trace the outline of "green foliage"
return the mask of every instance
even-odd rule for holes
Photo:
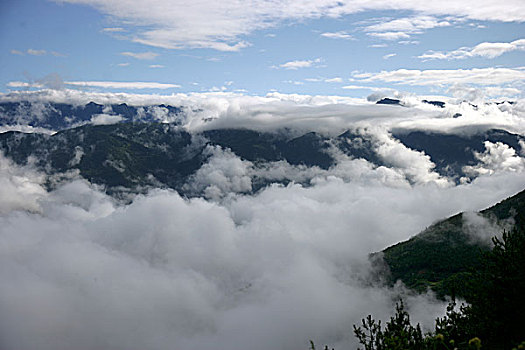
[[[525,349],[525,342],[519,343],[525,336],[525,231],[524,225],[516,225],[512,231],[503,233],[502,238],[493,238],[494,246],[492,250],[483,254],[481,267],[471,278],[465,296],[468,303],[457,308],[454,300],[449,304],[445,317],[436,319],[435,331],[423,336],[419,325],[412,326],[408,315],[402,302],[396,304],[396,313],[386,325],[385,330],[381,326],[381,321],[376,322],[370,315],[364,320],[359,328],[354,325],[354,333],[365,350],[386,350],[405,349],[435,350],[440,349],[477,350],[481,348],[495,350]]]
[[[521,225],[508,232],[504,232],[501,239],[493,238],[494,248],[484,255],[482,268],[478,271],[473,280],[471,292],[466,296],[466,300],[469,304],[464,311],[467,318],[472,321],[470,325],[472,334],[479,334],[489,349],[509,349],[523,339],[525,334],[525,228]]]
[[[364,345],[364,350],[419,350],[424,348],[424,339],[419,324],[415,327],[411,325],[409,315],[404,309],[404,304],[402,300],[396,304],[396,311],[395,315],[391,317],[390,321],[386,323],[386,327],[382,329],[380,320],[377,324],[370,314],[366,319],[362,319],[362,328],[354,326],[354,334],[362,345]]]
[[[439,222],[407,241],[399,243],[384,250],[382,257],[390,272],[388,276],[389,281],[392,285],[399,279],[408,287],[419,292],[423,292],[430,288],[443,300],[445,296],[464,297],[473,289],[470,285],[474,276],[473,272],[481,267],[484,253],[489,251],[489,247],[479,242],[474,242],[464,230],[463,225],[464,221],[461,213]],[[519,226],[525,224],[525,190],[490,208],[482,211],[480,215],[497,220],[505,220],[512,217]]]

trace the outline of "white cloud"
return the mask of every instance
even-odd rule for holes
[[[477,87],[473,87],[461,84],[454,84],[446,90],[450,93],[455,97],[469,101],[482,101],[487,98],[514,98],[522,94],[524,92],[516,88],[508,87],[493,86]]]
[[[174,84],[163,83],[149,82],[121,82],[99,81],[67,81],[63,83],[70,86],[87,87],[95,87],[111,89],[161,89],[180,88],[180,85]]]
[[[450,23],[447,21],[441,21],[436,18],[429,16],[416,16],[410,17],[400,18],[376,24],[370,25],[364,28],[365,32],[398,32],[415,33],[419,33],[423,30],[438,27],[450,26]]]
[[[418,70],[400,69],[392,71],[383,71],[376,73],[357,73],[352,76],[362,81],[372,82],[377,81],[407,85],[451,85],[456,83],[465,84],[476,84],[483,85],[502,84],[525,80],[525,68],[480,68],[466,69]]]
[[[394,53],[389,53],[391,54],[387,54],[383,56],[383,60],[384,58],[385,60],[395,56],[398,54]]]
[[[368,284],[370,267],[367,254],[410,237],[436,220],[463,210],[479,210],[521,190],[523,185],[523,173],[497,174],[480,178],[470,184],[441,188],[433,185],[397,186],[395,177],[391,176],[387,185],[383,180],[385,169],[369,169],[364,162],[353,162],[354,171],[367,173],[350,183],[334,176],[320,179],[307,188],[294,184],[270,187],[253,196],[235,195],[221,202],[212,203],[201,198],[183,199],[176,192],[156,190],[137,197],[128,205],[119,205],[84,181],[72,181],[50,192],[28,192],[22,203],[37,203],[38,214],[16,211],[17,205],[6,205],[0,217],[0,279],[0,301],[2,308],[3,348],[7,350],[93,349],[98,348],[127,349],[134,348],[158,350],[169,348],[186,349],[290,349],[308,345],[308,339],[340,349],[356,348],[355,340],[348,328],[370,313],[381,319],[389,318],[395,300],[402,295],[410,309],[412,320],[428,327],[444,312],[445,304],[434,300],[431,295],[415,296],[405,292],[402,287],[384,288]],[[8,163],[0,173],[1,180],[16,173],[20,181],[34,183],[38,187],[41,180],[31,180],[25,172]],[[223,153],[218,168],[225,172],[231,163],[242,177],[244,169]],[[11,197],[0,196],[3,203]],[[374,172],[376,180],[368,181]]]
[[[326,79],[324,81],[328,83],[342,83],[343,81],[344,80],[340,77],[336,77],[332,78]]]
[[[309,68],[313,66],[314,66],[314,64],[322,62],[320,58],[316,58],[318,59],[310,60],[301,60],[289,61],[285,63],[279,65],[280,68],[295,70],[302,68]]]
[[[377,91],[391,90],[393,89],[378,88],[378,87],[359,85],[346,85],[342,87],[342,89],[349,90],[359,90],[364,89],[368,90]]]
[[[0,215],[19,210],[25,210],[33,212],[39,212],[41,208],[38,201],[45,196],[46,192],[43,186],[45,179],[44,175],[34,171],[29,166],[23,167],[16,167],[11,160],[7,158],[0,151],[0,199]]]
[[[522,172],[525,168],[525,159],[519,156],[514,149],[503,143],[499,142],[493,143],[489,141],[485,141],[484,145],[486,150],[482,153],[475,152],[475,155],[479,162],[476,166],[465,166],[463,170],[465,173],[473,176],[477,176],[485,174],[493,174],[497,172]]]
[[[20,101],[70,103],[77,105],[85,104],[91,101],[101,104],[116,104],[125,103],[137,106],[148,106],[162,104],[176,106],[185,106],[183,125],[187,129],[193,131],[220,128],[246,128],[264,131],[286,128],[297,130],[322,132],[332,134],[343,132],[348,129],[381,125],[389,128],[421,129],[445,132],[453,132],[466,128],[484,130],[491,128],[499,128],[515,133],[525,134],[525,101],[519,98],[515,99],[516,103],[499,105],[491,104],[486,106],[482,99],[476,109],[468,104],[446,96],[418,96],[400,93],[394,90],[368,86],[364,84],[348,85],[345,89],[367,89],[380,92],[380,97],[395,97],[403,100],[405,107],[377,105],[362,98],[354,98],[343,96],[332,96],[271,93],[263,97],[229,92],[200,93],[142,94],[115,92],[95,92],[87,90],[62,89],[58,90],[49,89],[34,91],[27,90],[21,91],[17,90],[0,94],[0,101],[9,102]],[[423,98],[448,102],[442,110],[420,102]],[[453,118],[458,112],[462,117]]]
[[[501,42],[484,42],[479,44],[474,47],[465,47],[449,52],[429,51],[417,57],[424,60],[441,59],[445,59],[449,60],[458,59],[463,59],[475,57],[482,57],[491,59],[500,56],[505,53],[515,51],[525,51],[525,39],[519,39],[509,43]]]
[[[149,68],[162,68],[166,67],[164,65],[156,64],[154,65],[149,65]]]
[[[202,194],[209,199],[218,200],[227,195],[237,193],[250,192],[252,188],[251,178],[249,173],[252,167],[252,163],[247,161],[243,161],[229,150],[224,150],[219,146],[209,146],[204,150],[204,155],[209,157],[208,161],[194,174],[187,185],[187,189],[196,193]]]
[[[481,243],[489,247],[492,247],[492,238],[496,236],[500,238],[504,230],[508,232],[512,229],[515,223],[512,217],[501,222],[497,222],[494,217],[486,217],[475,212],[465,212],[462,216],[463,221],[462,228],[470,237],[471,240],[476,243]]]
[[[32,83],[16,81],[12,81],[5,84],[9,87],[16,88],[44,88],[44,85],[39,83]]]
[[[451,26],[450,22],[446,21],[441,21],[434,17],[430,16],[415,16],[411,17],[400,18],[367,26],[363,30],[370,36],[386,40],[393,40],[406,39],[415,34],[421,34],[423,31],[437,27]]]
[[[18,55],[22,56],[26,54],[34,56],[42,56],[50,54],[51,55],[55,57],[66,57],[66,55],[56,51],[51,51],[49,52],[45,50],[39,50],[30,48],[25,51],[25,53],[21,51],[12,49],[10,52],[11,54]]]
[[[124,119],[121,115],[103,114],[96,114],[98,115],[93,115],[90,121],[94,125],[106,125],[115,124],[123,120]]]
[[[382,32],[380,33],[374,32],[372,33],[366,33],[370,36],[385,40],[396,40],[408,38],[411,36],[403,32]]]
[[[121,32],[125,31],[124,28],[120,27],[107,27],[102,29],[103,32]]]
[[[160,55],[158,53],[150,52],[142,52],[138,53],[134,52],[121,52],[121,55],[136,58],[134,59],[145,60],[150,60],[155,59],[155,58]]]
[[[121,67],[125,67],[130,65],[130,63],[128,62],[124,62],[126,63],[118,63],[117,66]]]
[[[64,2],[90,5],[117,21],[124,23],[126,27],[135,26],[135,33],[131,36],[135,42],[153,46],[173,49],[182,48],[209,48],[226,51],[235,51],[250,45],[240,38],[261,29],[275,27],[284,22],[296,21],[326,17],[333,18],[368,10],[405,11],[412,11],[418,14],[415,18],[438,16],[451,16],[479,20],[508,21],[525,21],[525,6],[521,0],[508,0],[503,2],[494,0],[484,0],[481,4],[474,0],[467,0],[459,3],[455,0],[445,0],[433,3],[416,0],[393,0],[386,4],[380,0],[364,0],[359,2],[347,0],[324,0],[307,2],[296,0],[279,1],[263,0],[250,0],[241,4],[235,0],[225,0],[220,2],[202,1],[189,3],[183,0],[153,0],[141,3],[131,0],[54,0],[60,3]],[[412,21],[415,27],[429,28],[433,21]]]
[[[354,39],[352,35],[345,31],[339,31],[337,32],[325,32],[321,34],[320,35],[327,38],[335,39],[339,39],[352,40]]]
[[[47,54],[46,50],[41,50],[31,49],[31,48],[26,50],[27,54],[36,56],[40,56],[45,55]]]

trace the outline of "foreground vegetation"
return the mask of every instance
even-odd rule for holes
[[[509,232],[504,232],[501,239],[493,238],[494,248],[482,255],[481,268],[471,274],[464,297],[466,302],[458,308],[454,300],[449,304],[445,317],[436,320],[435,331],[423,335],[419,325],[413,326],[402,301],[396,304],[396,313],[382,328],[381,321],[376,321],[369,315],[360,326],[354,326],[354,333],[365,350],[388,350],[481,349],[501,350],[514,349],[525,349],[525,287],[525,226],[519,225]]]
[[[484,253],[490,251],[490,245],[482,241],[476,240],[465,229],[465,215],[461,213],[436,223],[407,241],[401,242],[386,249],[380,254],[374,254],[380,263],[386,265],[389,273],[386,277],[387,281],[392,285],[401,280],[407,287],[418,292],[425,292],[429,287],[437,294],[438,298],[445,299],[446,296],[466,298],[469,291],[470,278],[472,269],[481,266]],[[519,225],[525,224],[525,190],[493,206],[478,213],[478,215],[493,223],[514,222]]]
[[[436,319],[434,331],[424,334],[419,325],[412,325],[409,314],[406,310],[402,299],[397,303],[395,313],[383,327],[381,321],[374,320],[371,315],[362,320],[361,325],[353,325],[353,331],[362,347],[358,350],[462,350],[471,349],[504,350],[525,349],[525,225],[519,223],[511,232],[504,232],[502,238],[492,238],[494,245],[491,250],[482,254],[481,267],[476,271],[470,273],[464,297],[466,302],[458,307],[453,299],[448,306],[446,316]],[[311,341],[311,349],[315,350],[315,345]]]

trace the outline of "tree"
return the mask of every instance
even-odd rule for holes
[[[366,319],[362,319],[362,328],[354,326],[354,333],[362,345],[365,346],[364,350],[419,350],[424,349],[424,337],[418,323],[415,327],[411,325],[409,313],[404,310],[404,304],[401,299],[396,305],[396,312],[387,323],[384,331],[381,327],[381,321],[376,323],[370,314]]]
[[[493,237],[494,248],[483,255],[481,268],[473,274],[469,283],[470,286],[465,297],[468,304],[456,308],[455,299],[450,303],[445,316],[436,320],[435,332],[423,335],[418,323],[415,327],[410,324],[409,314],[405,311],[403,302],[396,303],[396,312],[383,330],[380,321],[376,322],[371,315],[362,320],[362,325],[358,327],[354,326],[354,334],[366,350],[398,350],[480,349],[482,344],[484,349],[507,350],[525,348],[525,342],[519,343],[525,339],[525,230],[523,224],[518,224],[512,231],[503,233],[502,238]]]
[[[493,238],[494,247],[491,251],[484,254],[481,268],[472,281],[471,291],[466,295],[466,300],[469,304],[463,311],[469,322],[471,334],[478,334],[482,340],[486,348],[495,349],[510,349],[525,338],[525,228],[521,225],[515,227],[512,231],[503,233],[502,238]]]

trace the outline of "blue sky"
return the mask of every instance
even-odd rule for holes
[[[60,1],[6,0],[0,6],[0,91],[48,88],[70,88],[88,90],[170,94],[174,93],[222,91],[261,95],[273,92],[364,97],[379,89],[389,89],[420,94],[459,95],[470,89],[476,89],[493,98],[523,96],[525,75],[525,5],[521,0],[505,1],[441,1],[435,4],[412,0],[377,1],[373,0],[347,1],[318,0],[314,1],[214,1],[157,0],[145,1],[123,0],[64,0]]]

